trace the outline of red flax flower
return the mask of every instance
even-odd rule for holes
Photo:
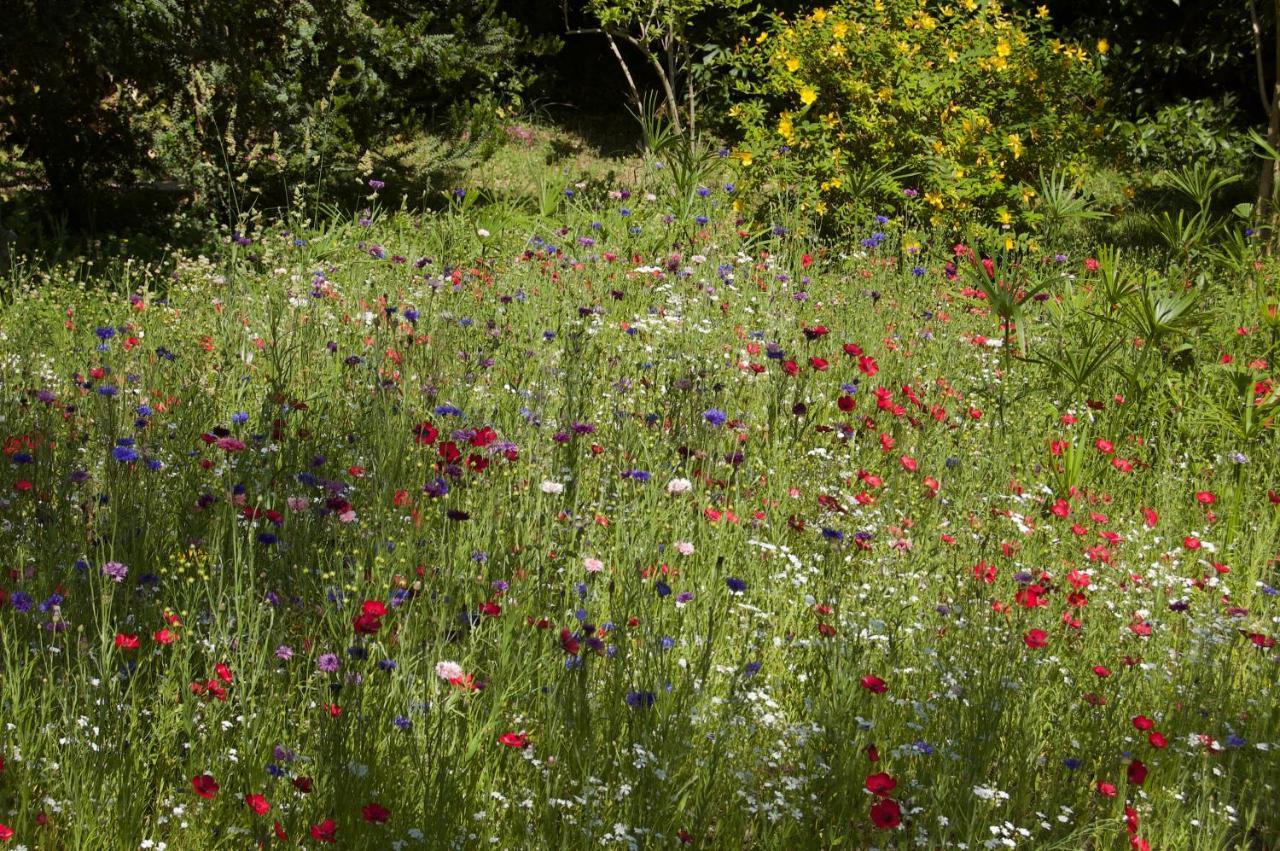
[[[1041,649],[1047,646],[1048,635],[1045,631],[1038,629],[1032,629],[1023,636],[1023,642],[1028,648],[1035,649]]]
[[[883,680],[876,676],[868,674],[861,678],[860,683],[863,688],[876,694],[883,694],[887,689],[887,685]]]
[[[386,823],[389,819],[391,814],[386,808],[375,802],[372,802],[363,806],[361,811],[364,819],[367,822],[378,824]]]
[[[255,814],[261,816],[269,812],[271,805],[263,795],[255,793],[245,794],[244,802],[251,810]]]
[[[868,791],[882,798],[886,797],[897,787],[897,781],[888,774],[884,772],[879,772],[868,776],[865,781],[865,785]]]
[[[870,814],[872,821],[878,829],[885,830],[897,828],[901,823],[901,809],[898,803],[890,798],[883,798],[871,807]]]
[[[311,826],[310,831],[312,838],[318,842],[329,844],[336,842],[337,824],[331,819],[326,819],[318,824]]]
[[[202,774],[192,778],[191,783],[196,794],[204,798],[212,800],[220,788],[214,778],[208,774]]]
[[[1128,767],[1127,776],[1129,784],[1135,786],[1142,786],[1145,781],[1148,771],[1144,763],[1140,760],[1134,759]]]
[[[118,633],[115,637],[114,642],[117,649],[128,650],[138,649],[140,645],[138,635],[134,634]]]
[[[523,749],[529,745],[529,740],[527,735],[523,733],[509,732],[499,736],[498,741],[504,746],[517,749]]]

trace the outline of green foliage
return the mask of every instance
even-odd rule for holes
[[[851,213],[884,203],[903,187],[897,180],[883,181],[869,194],[851,192],[850,175],[861,169],[901,169],[913,174],[934,222],[967,216],[979,209],[1012,209],[1031,196],[1039,173],[1086,158],[1102,133],[1094,113],[1103,103],[1099,58],[1094,52],[1053,39],[1044,21],[1004,10],[999,3],[921,4],[911,0],[871,3],[842,2],[797,18],[775,17],[768,28],[724,60],[737,103],[729,111],[744,140],[744,156],[758,167],[748,172],[756,184],[768,184],[779,170],[779,160],[793,161],[805,187],[802,202],[809,211],[842,225]]]
[[[281,188],[300,180],[353,172],[364,150],[392,142],[396,134],[444,124],[477,129],[471,104],[517,98],[530,74],[516,60],[548,45],[528,40],[515,20],[497,11],[497,1],[313,3],[308,0],[205,0],[196,4],[157,0],[102,5],[73,0],[25,1],[0,36],[0,55],[8,72],[0,81],[0,101],[10,119],[0,130],[2,142],[19,145],[42,164],[50,186],[68,198],[102,181],[154,176],[175,178],[192,187],[201,198],[217,191],[226,207],[242,206],[244,192],[269,177]]]
[[[1181,168],[1200,163],[1216,164],[1228,172],[1240,172],[1247,167],[1249,147],[1239,128],[1239,115],[1232,96],[1218,100],[1184,100],[1164,105],[1150,112],[1144,112],[1132,119],[1118,119],[1112,125],[1111,134],[1119,140],[1123,160],[1143,170],[1164,170]]]

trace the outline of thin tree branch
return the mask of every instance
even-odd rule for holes
[[[1268,96],[1265,77],[1262,35],[1262,27],[1257,13],[1256,0],[1248,0],[1255,57],[1258,92],[1265,113],[1269,116],[1271,108],[1271,100]]]

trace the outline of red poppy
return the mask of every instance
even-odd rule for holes
[[[559,640],[562,648],[567,654],[576,656],[579,652],[580,648],[580,643],[567,628],[563,628],[560,633]]]
[[[883,798],[871,807],[870,814],[872,820],[877,828],[884,830],[897,828],[901,823],[901,809],[898,803],[890,798]]]
[[[498,741],[503,745],[510,748],[523,749],[529,745],[529,738],[523,733],[510,732],[500,735]]]
[[[1105,666],[1098,665],[1093,667],[1093,671],[1098,677],[1103,678],[1111,676],[1112,672]]]
[[[156,642],[162,645],[169,645],[177,640],[177,634],[167,628],[162,628],[154,633],[153,637]]]
[[[1149,734],[1148,739],[1149,744],[1158,749],[1166,748],[1168,743],[1166,737],[1161,733],[1157,731],[1154,731]]]
[[[413,428],[416,442],[421,445],[430,445],[434,443],[438,435],[438,430],[429,422],[424,421]]]
[[[321,843],[334,843],[336,840],[337,824],[331,819],[326,819],[320,823],[311,826],[310,831],[312,838]]]
[[[876,694],[884,693],[887,689],[886,683],[880,678],[876,676],[868,674],[861,678],[860,683],[863,688]]]
[[[280,842],[287,842],[288,838],[287,834],[279,821],[275,821],[273,825],[274,832]]]
[[[353,626],[356,634],[363,635],[375,635],[380,629],[381,625],[381,621],[379,617],[374,615],[361,613],[352,619]]]
[[[1146,525],[1150,528],[1155,528],[1158,523],[1158,513],[1153,509],[1145,506],[1142,510]]]
[[[1216,500],[1215,495],[1209,491],[1199,491],[1194,495],[1197,501],[1204,505],[1212,505]]]
[[[362,606],[362,614],[371,615],[375,617],[383,617],[387,615],[388,611],[385,603],[379,600],[366,600]]]
[[[1115,797],[1117,793],[1115,785],[1107,782],[1098,782],[1097,787],[1098,792],[1105,797]]]
[[[1047,641],[1048,635],[1044,630],[1034,629],[1026,633],[1023,637],[1023,642],[1028,648],[1035,649],[1041,649],[1047,646]]]
[[[865,784],[868,791],[880,797],[887,797],[897,787],[897,781],[888,774],[884,772],[880,772],[866,777]]]
[[[219,679],[228,684],[232,683],[233,679],[233,675],[229,667],[226,663],[217,663],[215,666],[215,671]]]
[[[138,634],[130,634],[120,633],[115,636],[114,642],[117,648],[124,650],[132,650],[140,647]]]
[[[1143,785],[1147,775],[1148,770],[1144,763],[1136,759],[1130,763],[1127,773],[1127,777],[1129,785],[1139,786]]]
[[[0,842],[6,842],[12,839],[15,833],[11,828],[0,822]]]
[[[213,777],[208,774],[204,774],[193,777],[191,781],[194,791],[200,796],[207,799],[213,799],[220,788]]]
[[[245,794],[244,802],[257,816],[265,815],[270,809],[270,804],[263,795],[255,793]]]
[[[386,823],[389,819],[391,814],[386,808],[375,802],[372,802],[363,806],[361,811],[364,820],[371,823],[380,824]]]

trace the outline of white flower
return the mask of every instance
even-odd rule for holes
[[[690,480],[683,478],[674,478],[667,485],[667,492],[670,494],[679,494],[689,492],[692,488],[692,484]]]
[[[540,485],[540,490],[546,494],[553,494],[557,495],[563,493],[564,489],[564,485],[562,483],[551,480],[544,480]]]
[[[674,544],[676,551],[682,555],[687,556],[691,555],[695,552],[695,548],[692,543],[684,541],[679,541]]]
[[[462,667],[456,662],[445,660],[441,660],[435,667],[435,674],[440,678],[444,680],[449,681],[462,678],[464,674]]]
[[[477,234],[481,239],[488,238],[491,232],[484,228],[477,229]]]

